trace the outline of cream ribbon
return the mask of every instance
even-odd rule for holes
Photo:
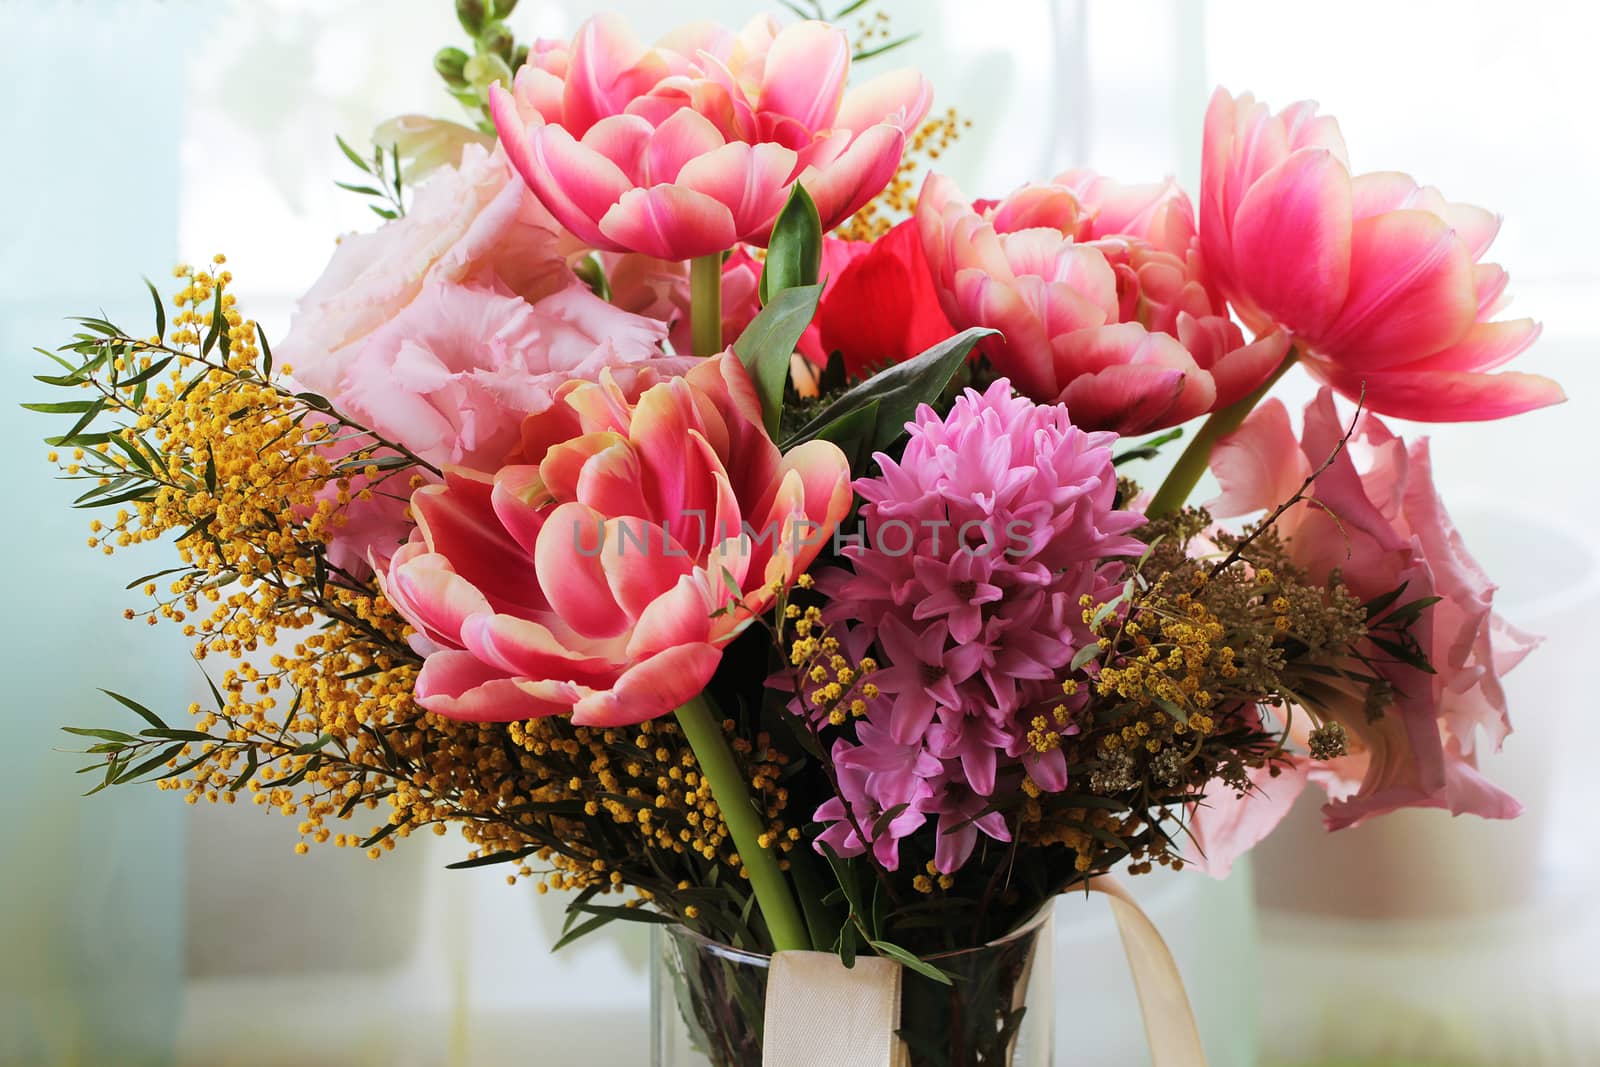
[[[772,959],[764,1017],[764,1067],[904,1067],[909,1055],[898,1037],[902,969],[899,964],[878,957],[858,957],[853,968],[846,968],[835,954],[818,952],[779,952]],[[1141,1008],[1152,1067],[1207,1067],[1193,1013],[1177,965],[1156,927],[1118,880],[1105,874],[1090,880],[1087,889],[1106,896],[1118,927]]]

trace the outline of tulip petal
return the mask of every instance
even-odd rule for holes
[[[819,170],[810,169],[800,177],[800,181],[816,204],[824,231],[837,227],[882,191],[899,167],[906,135],[893,125],[879,124],[855,136],[841,155]]]
[[[472,617],[463,628],[463,640],[467,650],[482,662],[504,674],[523,678],[586,683],[604,679],[615,666],[608,656],[586,654],[571,647],[573,643],[586,644],[573,632],[557,633],[545,625],[516,616],[479,614]]]
[[[703,691],[721,659],[722,651],[712,644],[688,644],[669,648],[632,666],[621,675],[611,689],[588,694],[573,707],[572,721],[577,726],[612,727],[631,725],[665,715]]]
[[[1294,331],[1316,337],[1324,331],[1343,307],[1354,275],[1351,263],[1352,215],[1349,174],[1342,163],[1327,149],[1307,149],[1294,153],[1263,175],[1244,195],[1232,224],[1232,253],[1235,264],[1249,263],[1249,300],[1266,315]]]
[[[804,21],[785,27],[772,42],[765,59],[763,79],[759,94],[758,109],[764,113],[781,115],[794,120],[809,131],[832,127],[839,108],[845,80],[850,69],[851,47],[843,30],[819,21]]]
[[[528,567],[528,557],[495,517],[492,501],[493,483],[490,476],[450,469],[444,485],[423,487],[413,494],[412,507],[419,529],[430,550],[447,558],[463,579],[484,592],[496,610],[541,610],[547,605],[539,586]]]
[[[731,213],[741,240],[765,241],[792,188],[790,182],[798,157],[792,150],[773,143],[749,144],[734,141],[687,162],[677,179],[679,184],[707,195],[725,205]]]
[[[702,193],[677,185],[659,185],[649,189],[630,189],[601,217],[599,228],[607,247],[638,252],[658,258],[677,261],[722,252],[736,243],[737,235],[732,214],[726,206]]]
[[[629,618],[619,607],[611,593],[602,561],[606,536],[613,533],[603,516],[582,504],[568,501],[552,511],[539,535],[534,558],[534,569],[552,612],[580,633],[595,638],[613,637],[627,630]]]
[[[1147,365],[1113,365],[1100,370],[1081,374],[1070,380],[1060,396],[1076,425],[1086,429],[1107,429],[1124,434],[1138,433],[1179,421],[1171,416],[1186,388],[1186,378],[1181,370]]]
[[[676,182],[687,163],[725,146],[725,138],[709,120],[692,110],[680,107],[657,128],[648,140],[644,178],[639,184],[645,187]]]
[[[1356,221],[1351,237],[1348,298],[1331,330],[1309,338],[1313,351],[1337,353],[1340,365],[1372,371],[1407,363],[1460,342],[1476,318],[1477,301],[1471,260],[1465,245],[1442,219],[1425,211],[1401,210]]]
[[[921,73],[911,68],[903,68],[881,74],[848,90],[843,98],[832,127],[860,133],[880,123],[892,124],[909,134],[918,129],[932,104],[932,86]]]
[[[547,686],[538,694],[528,692],[511,679],[466,652],[445,651],[429,655],[418,675],[415,691],[418,704],[428,711],[458,720],[502,722],[566,713],[574,703],[560,700],[561,691]]]
[[[1460,342],[1442,351],[1406,365],[1403,370],[1407,372],[1440,371],[1486,372],[1502,366],[1531,346],[1542,333],[1542,325],[1529,318],[1494,322],[1481,322],[1474,325]]]
[[[1305,363],[1313,375],[1352,399],[1363,397],[1367,407],[1378,413],[1425,422],[1490,421],[1564,402],[1567,397],[1559,383],[1538,375],[1516,372],[1489,374],[1439,370],[1413,371],[1406,369],[1363,373],[1334,367],[1321,360],[1309,360]]]

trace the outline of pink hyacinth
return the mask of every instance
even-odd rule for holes
[[[726,251],[740,241],[764,245],[778,213],[797,182],[813,197],[826,231],[841,223],[884,188],[899,165],[907,135],[924,117],[932,99],[927,82],[913,70],[892,71],[846,93],[852,50],[844,32],[817,21],[782,26],[772,17],[758,17],[738,33],[707,23],[685,27],[646,48],[618,16],[600,16],[585,22],[569,46],[547,44],[534,51],[509,92],[495,85],[490,104],[502,143],[524,179],[558,219],[585,243],[602,250],[642,252],[661,259],[680,260]]]
[[[394,557],[382,585],[387,598],[418,630],[414,643],[426,657],[414,691],[423,708],[454,718],[501,721],[569,712],[578,724],[616,726],[664,715],[705,688],[729,639],[749,620],[743,610],[724,610],[734,599],[758,613],[811,562],[851,503],[849,472],[844,455],[833,444],[815,440],[782,455],[764,431],[759,398],[737,358],[725,354],[703,361],[683,376],[650,387],[633,401],[606,372],[599,383],[575,382],[562,390],[552,408],[526,421],[521,449],[525,459],[489,475],[451,469],[443,485],[420,488],[412,500],[419,531]]]
[[[1399,603],[1439,596],[1411,630],[1436,673],[1428,675],[1372,648],[1361,670],[1374,669],[1393,686],[1395,702],[1376,720],[1368,715],[1362,687],[1333,678],[1306,691],[1310,712],[1346,728],[1351,754],[1325,763],[1299,757],[1291,772],[1261,782],[1265,795],[1209,797],[1194,818],[1208,869],[1225,871],[1232,858],[1264,836],[1287,811],[1295,793],[1308,780],[1324,786],[1330,799],[1323,812],[1333,830],[1403,807],[1433,807],[1490,818],[1509,818],[1521,811],[1518,803],[1485,780],[1474,767],[1480,729],[1495,750],[1511,730],[1501,680],[1537,643],[1504,623],[1493,611],[1494,585],[1467,551],[1433,488],[1427,439],[1407,444],[1372,415],[1363,415],[1348,446],[1312,486],[1313,504],[1300,504],[1286,512],[1276,524],[1295,562],[1320,582],[1336,570],[1352,593],[1365,602],[1404,586]],[[1344,431],[1331,391],[1325,387],[1306,410],[1303,434],[1297,440],[1286,408],[1274,399],[1256,410],[1237,432],[1221,441],[1211,464],[1224,493],[1211,506],[1217,515],[1252,514],[1289,500],[1312,470],[1330,456]],[[1295,715],[1290,724],[1303,730],[1305,715]]]
[[[1426,421],[1462,421],[1500,418],[1562,401],[1565,395],[1554,381],[1525,373],[1487,374],[1529,348],[1540,332],[1532,319],[1493,320],[1505,303],[1506,271],[1481,261],[1499,229],[1499,218],[1479,207],[1446,201],[1438,190],[1391,171],[1352,176],[1339,127],[1310,102],[1295,103],[1276,115],[1248,94],[1236,98],[1218,88],[1206,114],[1199,240],[1207,268],[1247,325],[1258,330],[1281,328],[1292,334],[1314,376],[1379,413]]]
[[[1196,249],[1193,211],[1176,185],[1123,186],[1081,169],[1048,183],[1025,186],[1002,201],[967,204],[948,177],[929,175],[915,211],[945,313],[954,325],[992,327],[1002,334],[982,342],[983,353],[1026,395],[1042,403],[1066,402],[1077,425],[1132,434],[1171,426],[1232,403],[1254,390],[1283,361],[1288,337],[1270,330],[1249,344],[1205,279]]]
[[[1004,840],[1004,820],[982,810],[998,789],[1016,789],[1025,775],[1046,791],[1065,789],[1068,770],[1056,739],[1077,729],[1069,716],[1055,712],[1084,699],[1065,697],[1059,683],[1076,650],[1092,639],[1082,618],[1081,597],[1107,598],[1122,569],[1116,559],[1140,554],[1145,546],[1129,534],[1143,517],[1115,509],[1116,478],[1109,451],[1115,434],[1079,430],[1061,405],[1034,405],[1000,379],[983,394],[968,390],[943,419],[926,405],[919,410],[901,460],[877,454],[882,475],[856,481],[867,543],[844,548],[853,571],[835,571],[821,579],[836,624],[853,623],[849,640],[871,639],[881,666],[871,677],[883,696],[872,702],[854,743],[840,742],[835,759],[853,770],[840,784],[863,830],[873,825],[862,813],[910,805],[883,833],[893,838],[922,824],[921,816],[939,817],[935,861],[941,871],[952,872],[970,856],[979,832]],[[865,847],[853,830],[838,829],[843,807],[828,806],[817,817],[835,826],[828,843],[845,851]]]

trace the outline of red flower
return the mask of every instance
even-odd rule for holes
[[[942,310],[914,219],[898,224],[862,254],[853,257],[827,287],[816,318],[823,353],[840,352],[847,372],[856,378],[884,366],[906,360],[956,332]]]

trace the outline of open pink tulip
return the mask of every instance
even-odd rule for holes
[[[851,50],[844,32],[817,21],[782,26],[772,17],[759,17],[737,34],[708,24],[685,27],[649,48],[640,44],[619,16],[599,16],[583,24],[569,47],[545,46],[535,50],[510,91],[494,86],[490,102],[501,142],[520,173],[553,214],[581,240],[600,250],[641,252],[661,259],[682,260],[724,251],[740,241],[764,245],[778,213],[797,181],[812,195],[826,231],[842,222],[888,185],[900,162],[907,134],[918,126],[932,101],[928,83],[913,70],[892,71],[846,93]]]
[[[1349,445],[1313,484],[1313,503],[1298,503],[1276,523],[1296,563],[1320,581],[1337,569],[1352,594],[1366,602],[1406,585],[1398,603],[1438,596],[1411,630],[1436,673],[1427,675],[1374,648],[1367,666],[1383,675],[1396,691],[1394,703],[1375,719],[1368,715],[1363,687],[1332,677],[1306,694],[1309,712],[1346,728],[1351,754],[1326,763],[1301,759],[1292,773],[1261,781],[1265,796],[1210,797],[1196,813],[1210,869],[1224,868],[1235,854],[1260,839],[1287,810],[1295,790],[1308,779],[1324,786],[1331,800],[1324,810],[1330,829],[1354,825],[1365,818],[1405,807],[1434,807],[1491,818],[1513,818],[1521,806],[1480,776],[1473,762],[1480,728],[1496,749],[1511,729],[1500,679],[1537,644],[1493,613],[1494,586],[1467,552],[1433,488],[1427,439],[1406,444],[1372,415],[1363,416]],[[1220,517],[1258,512],[1288,500],[1334,450],[1344,430],[1330,389],[1324,388],[1306,410],[1304,432],[1297,440],[1282,402],[1270,400],[1214,450],[1211,466],[1224,491],[1211,508]]]
[[[454,718],[500,721],[567,713],[579,724],[614,726],[660,717],[703,690],[720,660],[723,646],[810,563],[851,504],[847,459],[833,444],[816,440],[781,455],[763,428],[759,400],[739,360],[726,354],[701,362],[685,376],[653,385],[632,401],[606,371],[599,383],[577,382],[562,390],[550,410],[527,419],[520,462],[490,475],[452,469],[443,485],[424,487],[411,500],[419,531],[393,558],[382,587],[392,603],[418,630],[414,642],[427,655],[414,691],[423,708]]]
[[[946,316],[957,327],[985,326],[1001,332],[981,345],[994,367],[1022,392],[1040,403],[1065,402],[1076,425],[1128,434],[1175,425],[1234,402],[1254,390],[1282,362],[1289,341],[1281,332],[1270,332],[1249,344],[1208,289],[1193,248],[1193,209],[1175,185],[1120,186],[1090,172],[1074,170],[1049,183],[1026,186],[1002,201],[967,204],[949,178],[935,174],[928,177],[915,210],[924,246]]]
[[[1487,374],[1524,351],[1538,337],[1539,327],[1532,319],[1492,320],[1504,305],[1505,271],[1482,261],[1499,227],[1499,218],[1480,208],[1446,201],[1436,188],[1420,187],[1406,175],[1384,171],[1352,177],[1338,125],[1309,102],[1298,102],[1276,115],[1248,94],[1236,99],[1219,88],[1206,115],[1199,241],[1207,269],[1245,323],[1258,331],[1278,327],[1291,332],[1314,376],[1381,413],[1429,422],[1496,419],[1558,402],[1565,396],[1554,381],[1525,373]]]

